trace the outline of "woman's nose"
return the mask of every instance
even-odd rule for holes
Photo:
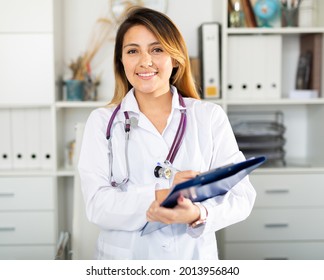
[[[147,53],[146,53],[142,55],[141,60],[141,66],[147,68],[147,67],[151,67],[153,64],[151,55],[150,55]]]

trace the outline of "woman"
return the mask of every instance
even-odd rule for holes
[[[160,206],[160,195],[165,196],[165,190],[202,172],[230,163],[244,160],[244,156],[239,150],[227,117],[221,107],[215,104],[200,101],[191,74],[187,50],[182,36],[170,19],[163,14],[146,8],[136,8],[131,10],[117,32],[114,57],[116,83],[114,96],[109,107],[96,109],[90,115],[86,125],[78,167],[89,220],[99,226],[101,231],[97,244],[97,259],[217,259],[218,255],[215,237],[215,231],[242,220],[250,214],[255,198],[255,192],[247,177],[225,195],[206,200],[200,204],[195,204],[183,197],[178,197],[178,205],[171,210]],[[147,221],[158,221],[169,225],[149,234],[141,236],[141,230]],[[180,138],[178,130],[183,131],[184,135]],[[158,173],[160,169],[171,173]],[[123,125],[127,117],[127,126]]]

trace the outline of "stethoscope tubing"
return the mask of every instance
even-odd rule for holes
[[[176,136],[173,142],[167,157],[166,160],[166,161],[168,164],[172,164],[182,143],[184,136],[184,135],[186,128],[186,123],[187,121],[186,114],[185,110],[181,110],[181,113],[180,124],[178,127],[176,134]]]
[[[117,114],[121,107],[120,103],[115,109],[112,114],[108,123],[106,131],[106,139],[108,140],[109,158],[110,163],[109,166],[109,170],[111,181],[111,186],[116,187],[121,186],[127,183],[129,179],[129,170],[128,151],[129,133],[130,135],[131,123],[128,111],[124,111],[125,121],[124,129],[125,133],[125,149],[126,171],[126,177],[121,181],[123,182],[117,183],[113,178],[112,166],[113,158],[111,136],[113,125],[114,120]],[[175,158],[182,143],[186,129],[187,123],[186,106],[183,98],[179,93],[179,104],[185,109],[181,109],[181,115],[179,125],[174,139],[170,149],[167,157],[164,163],[168,165],[172,165]]]

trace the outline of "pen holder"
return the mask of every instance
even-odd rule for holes
[[[66,100],[69,101],[83,101],[84,99],[85,94],[84,81],[76,80],[67,80],[66,82],[65,80],[66,90]]]
[[[292,8],[282,7],[281,12],[281,19],[282,27],[297,27],[298,25],[298,18],[299,8],[297,7]]]

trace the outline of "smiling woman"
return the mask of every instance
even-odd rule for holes
[[[89,117],[85,128],[80,156],[78,165],[88,218],[102,229],[97,244],[97,259],[218,259],[215,231],[246,218],[252,209],[255,197],[255,192],[247,177],[222,197],[211,198],[199,203],[194,203],[183,196],[178,197],[176,206],[172,209],[163,207],[159,204],[175,185],[197,176],[201,172],[224,165],[244,160],[244,156],[239,150],[227,117],[221,107],[215,104],[200,101],[191,73],[190,64],[186,45],[182,36],[175,24],[165,15],[152,9],[136,7],[129,10],[116,35],[114,56],[115,92],[111,104],[107,107],[94,110]],[[142,230],[147,221],[152,222],[160,222],[170,225],[142,237]],[[156,172],[157,168],[167,172]]]

